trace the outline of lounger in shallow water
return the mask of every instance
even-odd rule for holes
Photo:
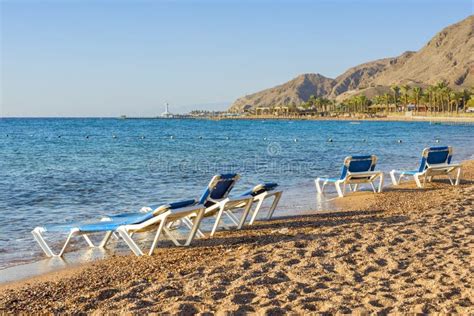
[[[375,171],[377,161],[377,157],[374,155],[367,155],[365,156],[349,156],[345,158],[340,177],[338,178],[328,178],[320,177],[315,180],[316,189],[319,194],[324,194],[324,189],[328,183],[333,183],[335,186],[339,197],[343,197],[346,190],[346,185],[349,185],[350,189],[356,191],[359,185],[366,183],[370,184],[374,192],[382,192],[384,175],[382,171]],[[378,190],[375,189],[374,183],[378,177],[379,183]],[[354,188],[352,188],[352,184],[354,184]],[[322,188],[320,184],[322,181]],[[341,185],[343,186],[341,190]]]
[[[451,146],[445,146],[441,147],[433,147],[425,148],[422,153],[422,156],[418,170],[407,170],[409,171],[393,170],[390,173],[393,185],[399,185],[404,176],[413,176],[418,187],[422,188],[425,185],[426,181],[430,181],[436,176],[447,176],[452,186],[453,185],[459,185],[462,170],[462,166],[459,164],[454,164],[451,162],[453,154],[453,150]],[[456,173],[456,178],[454,183],[451,177],[452,173]],[[399,175],[397,180],[397,174]],[[421,181],[423,178],[423,184]]]
[[[159,239],[162,234],[173,242],[177,246],[188,246],[192,241],[198,229],[201,220],[204,214],[205,208],[201,205],[194,205],[194,200],[183,201],[159,206],[150,211],[141,213],[126,213],[106,218],[96,223],[82,224],[52,225],[37,227],[32,231],[33,236],[47,256],[52,257],[61,257],[64,253],[72,237],[77,236],[82,236],[90,247],[95,247],[88,235],[94,233],[98,233],[103,232],[105,235],[98,247],[105,247],[112,234],[116,232],[137,256],[143,255],[143,252],[132,238],[132,234],[136,233],[145,232],[156,229],[156,233],[151,247],[148,253],[151,255],[156,247]],[[191,230],[184,244],[181,244],[170,232],[167,227],[169,223],[185,217],[192,214],[195,215],[194,225]],[[58,254],[55,254],[45,240],[43,235],[50,232],[57,233],[63,232],[68,234],[65,242]]]

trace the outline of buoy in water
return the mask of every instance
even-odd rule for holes
[[[262,139],[265,141],[268,139],[265,137]]]
[[[144,139],[145,139],[145,136],[142,136],[139,138]]]
[[[396,143],[402,143],[402,140],[400,139],[396,141],[398,142]]]
[[[436,139],[435,142],[438,143],[441,141],[438,139]]]
[[[171,134],[170,139],[174,139],[174,136],[172,135]]]
[[[61,138],[61,135],[58,135],[58,138]]]
[[[199,139],[202,139],[204,137],[200,136],[199,135]]]
[[[84,138],[89,139],[89,135],[85,135],[87,136]]]
[[[298,142],[298,139],[296,138],[295,137],[294,142]]]
[[[333,140],[334,139],[330,138],[326,141],[329,142],[333,142]]]
[[[114,139],[118,137],[115,135],[113,135],[112,138],[114,138]]]
[[[229,140],[231,138],[227,137],[226,136],[226,140]]]

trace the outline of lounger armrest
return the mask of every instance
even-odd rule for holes
[[[434,170],[439,169],[449,169],[462,167],[462,165],[460,164],[438,164],[434,165],[431,165],[427,168],[430,169]]]
[[[371,176],[381,174],[384,172],[380,171],[365,171],[363,172],[348,172],[347,175],[358,177],[360,176],[362,177],[367,176]]]

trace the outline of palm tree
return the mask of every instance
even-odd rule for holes
[[[436,88],[436,92],[435,95],[437,95],[438,103],[440,108],[443,112],[445,110],[444,105],[445,104],[444,102],[446,94],[447,90],[446,92],[447,85],[445,81],[441,81],[437,83],[435,87]]]
[[[391,90],[393,91],[394,98],[394,102],[397,109],[398,103],[398,96],[400,91],[400,87],[396,85],[392,85],[394,86],[391,86]]]
[[[386,107],[386,111],[388,114],[389,110],[390,94],[386,93],[385,93],[383,97],[384,97]]]
[[[412,89],[413,93],[413,97],[415,102],[415,112],[419,111],[418,110],[420,99],[422,95],[423,92],[421,87],[416,86]]]
[[[405,108],[408,104],[408,100],[409,92],[411,88],[408,84],[405,84],[400,87],[403,94],[404,100],[404,102]]]

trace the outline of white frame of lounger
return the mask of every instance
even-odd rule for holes
[[[404,176],[413,176],[416,183],[417,187],[422,188],[424,187],[427,181],[431,182],[434,176],[447,176],[452,186],[453,185],[459,185],[461,179],[462,171],[462,164],[449,164],[445,163],[439,164],[431,164],[426,163],[426,169],[422,172],[417,172],[413,174],[408,171],[392,170],[390,174],[393,185],[400,185],[401,181]],[[456,180],[454,183],[450,175],[450,174],[456,171],[457,170]],[[396,177],[397,172],[399,175],[398,180]],[[423,178],[423,182],[421,182],[420,178]]]
[[[353,172],[348,171],[344,179],[341,179],[334,182],[337,192],[339,197],[344,197],[346,190],[346,185],[349,185],[350,190],[357,191],[359,184],[368,183],[370,184],[372,188],[374,193],[379,193],[383,191],[383,186],[384,176],[383,172],[379,171]],[[330,181],[320,177],[318,177],[315,181],[316,188],[318,193],[324,195],[324,190],[326,186]],[[377,178],[381,178],[379,180],[378,190],[375,188],[374,183]],[[320,184],[323,180],[324,182],[321,188]],[[354,184],[354,188],[352,188],[352,184]],[[341,190],[341,184],[343,185]]]
[[[249,225],[253,225],[262,206],[265,199],[272,197],[274,197],[273,200],[266,217],[266,221],[271,219],[276,208],[282,195],[283,191],[265,191],[253,197],[253,203],[257,202],[256,206],[252,214],[251,218],[249,222]]]
[[[130,248],[135,255],[140,256],[144,254],[140,248],[132,238],[133,233],[152,230],[159,223],[153,242],[148,254],[151,255],[156,247],[160,236],[163,234],[177,246],[189,246],[196,234],[204,214],[205,208],[199,205],[172,210],[168,210],[160,214],[155,216],[148,220],[138,224],[124,225],[120,226],[115,230],[107,231],[104,237],[98,247],[104,248],[113,233],[117,232],[118,234]],[[46,242],[44,238],[43,233],[47,231],[44,227],[36,227],[32,232],[34,238],[48,257],[62,257],[73,236],[82,236],[86,241],[90,247],[96,247],[87,235],[95,232],[81,232],[77,227],[70,230],[66,241],[58,254],[54,253],[51,248]],[[166,225],[168,223],[195,213],[195,219],[191,230],[185,243],[181,244],[170,232]]]
[[[210,233],[210,237],[214,236],[217,230],[220,225],[222,217],[224,214],[230,219],[232,223],[236,225],[236,229],[240,229],[243,227],[246,218],[252,206],[253,201],[253,197],[251,196],[249,197],[227,198],[220,200],[214,200],[210,199],[208,200],[216,203],[211,206],[205,209],[203,217],[210,217],[215,216],[214,224]],[[192,229],[195,225],[195,221],[193,216],[188,216],[182,219],[182,221],[188,228]],[[231,210],[240,209],[244,207],[244,211],[240,220]],[[197,235],[202,238],[206,235],[198,228]]]

